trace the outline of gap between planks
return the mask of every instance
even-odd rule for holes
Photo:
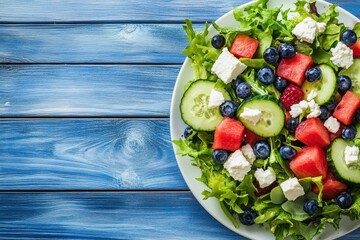
[[[19,117],[15,116],[12,116],[8,117],[0,117],[0,121],[34,121],[55,120],[70,120],[68,121],[75,120],[85,120],[83,121],[92,120],[112,120],[116,121],[123,120],[130,120],[132,121],[137,120],[141,121],[146,120],[152,121],[151,120],[167,121],[171,120],[169,116],[162,116],[140,117],[127,117],[105,116],[78,116],[80,117],[74,116],[61,116],[57,117],[53,116],[38,116],[34,117],[30,116],[23,116]]]
[[[174,193],[190,193],[192,192],[188,189],[170,190],[160,190],[153,189],[155,190],[139,189],[128,189],[124,190],[120,189],[98,189],[100,190],[93,189],[89,190],[77,189],[66,190],[65,188],[64,190],[58,189],[59,190],[51,189],[43,189],[39,190],[35,189],[27,190],[28,189],[20,190],[13,190],[9,189],[11,190],[0,190],[0,194],[9,193],[9,194],[16,193],[142,193],[153,194]]]

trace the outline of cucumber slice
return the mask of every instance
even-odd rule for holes
[[[355,57],[354,62],[351,67],[347,69],[342,69],[344,70],[340,71],[339,75],[345,75],[349,77],[352,81],[352,92],[353,92],[358,96],[360,97],[360,59]]]
[[[204,80],[199,80],[192,83],[185,92],[182,98],[180,105],[180,110],[183,121],[193,129],[199,131],[214,131],[223,118],[220,112],[219,108],[213,108],[209,109],[208,106],[210,94],[212,90],[215,86],[215,82]],[[217,91],[221,91],[223,93],[225,100],[231,100],[230,96],[226,90],[222,89],[216,88]]]
[[[319,66],[321,70],[322,74],[322,76],[318,81],[314,82],[305,81],[302,86],[302,90],[305,94],[304,99],[307,99],[308,94],[313,90],[317,91],[317,96],[315,97],[315,101],[318,105],[322,105],[326,103],[334,97],[337,92],[337,79],[336,75],[334,71],[330,66],[324,64]]]
[[[356,168],[349,168],[346,164],[344,158],[344,153],[346,146],[353,146],[353,143],[351,141],[347,141],[341,138],[336,138],[332,143],[328,151],[328,156],[329,166],[335,170],[337,170],[333,172],[339,177],[349,182],[356,183],[360,183],[360,170]]]
[[[284,126],[285,120],[285,114],[282,108],[278,103],[277,99],[269,95],[262,96],[256,96],[250,99],[243,102],[240,106],[238,110],[237,115],[238,119],[243,123],[246,128],[258,135],[262,137],[271,137],[276,136],[280,133]],[[254,126],[253,122],[252,122],[240,117],[240,115],[244,112],[245,106],[246,108],[255,109],[261,111],[261,118]]]

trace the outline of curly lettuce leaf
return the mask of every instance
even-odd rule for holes
[[[211,46],[211,39],[206,39],[209,32],[209,26],[206,22],[203,32],[199,32],[194,30],[192,23],[189,19],[185,20],[186,25],[183,27],[187,35],[187,40],[189,41],[189,45],[186,47],[182,53],[188,56],[192,61],[191,65],[194,70],[194,80],[202,79],[215,80],[218,78],[215,75],[211,74],[211,69],[214,63],[222,51],[216,49]]]
[[[253,183],[253,174],[246,175],[243,181],[239,182],[234,180],[227,171],[223,167],[223,165],[215,162],[212,158],[212,153],[211,144],[213,140],[211,134],[206,132],[198,132],[190,139],[180,139],[172,141],[178,146],[177,154],[192,156],[192,163],[200,168],[202,173],[200,178],[196,179],[201,182],[202,182],[208,186],[210,190],[203,190],[204,200],[213,197],[218,199],[223,209],[226,209],[225,213],[236,226],[239,226],[238,214],[243,212],[242,207],[246,206],[255,201],[256,198],[255,193],[256,189]]]

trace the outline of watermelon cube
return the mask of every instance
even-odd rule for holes
[[[221,149],[225,150],[234,151],[233,152],[239,149],[242,143],[243,138],[245,129],[241,122],[237,120],[231,118],[225,117],[220,123],[217,127],[214,134],[214,142],[212,148],[215,149]]]
[[[315,146],[309,146],[305,147],[299,151],[297,153],[290,163],[290,167],[293,172],[297,178],[316,177],[321,176],[325,179],[327,174],[328,168],[327,160],[326,155],[323,149],[318,146],[314,145]]]
[[[350,47],[353,51],[353,57],[358,58],[360,58],[360,39],[358,39],[356,43]]]
[[[335,178],[330,170],[329,170],[325,179],[323,179],[323,192],[322,198],[325,200],[330,200],[334,198],[338,195],[347,190],[347,185],[341,182],[336,179]],[[318,193],[320,192],[318,187],[315,185],[313,185],[313,187],[312,191],[316,193]]]
[[[235,57],[240,58],[252,58],[256,51],[258,47],[259,43],[259,41],[246,35],[242,34],[238,34],[234,40],[230,49],[230,51]]]
[[[295,131],[295,138],[305,144],[309,146],[315,145],[321,147],[325,147],[329,145],[330,143],[330,136],[328,131],[323,124],[323,123],[320,119],[316,118],[310,118],[299,124]]]
[[[339,103],[336,107],[334,111],[333,116],[342,123],[346,125],[350,124],[354,116],[356,111],[360,106],[360,98],[355,94],[350,91],[347,91]]]
[[[305,79],[305,74],[306,70],[312,66],[314,65],[313,61],[311,57],[300,53],[297,53],[295,56],[289,59],[282,59],[279,64],[277,71],[277,75],[289,81],[290,82],[300,86],[302,85]]]
[[[245,129],[244,134],[244,140],[243,138],[244,145],[249,144],[252,146],[258,141],[263,139],[263,138],[259,136],[247,129]]]

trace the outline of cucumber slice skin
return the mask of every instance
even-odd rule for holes
[[[336,138],[331,144],[328,150],[328,159],[329,167],[334,171],[332,171],[337,178],[342,179],[349,183],[355,184],[359,184],[360,182],[360,171],[359,169],[349,168],[346,164],[344,158],[344,151],[346,146],[351,146],[355,145],[350,141],[347,141],[341,138]]]
[[[302,86],[302,90],[304,93],[304,99],[307,99],[308,94],[313,90],[317,91],[317,96],[315,97],[315,101],[318,105],[322,105],[326,103],[331,100],[335,96],[337,92],[337,88],[338,84],[336,75],[333,69],[329,66],[325,64],[319,65],[320,70],[321,68],[322,75],[320,79],[318,81],[314,82],[305,81]]]
[[[180,107],[181,116],[183,121],[189,126],[193,129],[197,131],[214,131],[223,118],[220,112],[219,108],[215,108],[209,109],[207,107],[211,91],[215,86],[216,82],[205,80],[197,80],[190,85],[185,92],[181,100]],[[225,100],[231,100],[231,97],[225,89],[215,89],[222,92]]]
[[[285,123],[285,113],[283,109],[279,104],[277,99],[272,96],[268,95],[264,95],[262,96],[256,96],[250,99],[246,100],[239,106],[237,114],[237,118],[242,122],[245,127],[259,136],[264,137],[271,137],[279,135],[283,128]],[[257,109],[261,111],[262,115],[259,122],[255,126],[253,123],[241,118],[240,114],[244,111],[245,107],[252,109]]]
[[[339,75],[345,75],[349,77],[352,81],[352,86],[351,90],[358,96],[360,97],[360,59],[358,58],[354,58],[354,62],[351,66],[350,68],[341,70],[339,73]]]

